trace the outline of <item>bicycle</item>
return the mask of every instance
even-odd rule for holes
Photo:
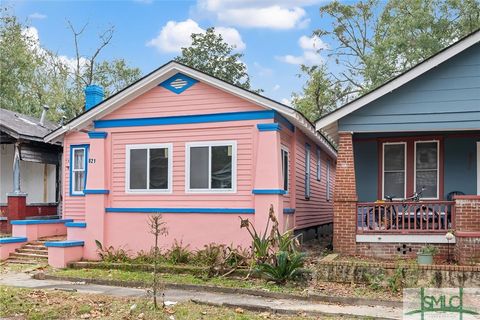
[[[399,200],[400,204],[396,204],[388,205],[388,204],[376,206],[365,213],[362,227],[367,227],[371,230],[378,230],[383,231],[393,229],[403,229],[404,225],[410,227],[416,225],[419,230],[435,229],[435,219],[439,222],[441,227],[443,228],[445,222],[440,219],[440,213],[425,205],[421,205],[413,212],[410,211],[411,204],[407,204],[410,202],[420,202],[420,197],[425,189],[423,186],[420,191],[415,191],[413,195],[404,199]],[[383,203],[393,202],[395,198],[392,194],[385,197],[386,202]],[[397,210],[397,206],[401,206],[403,210],[400,215]]]

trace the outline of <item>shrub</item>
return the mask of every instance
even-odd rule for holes
[[[272,263],[264,263],[258,264],[257,269],[269,278],[277,283],[284,283],[288,280],[292,280],[296,278],[300,273],[300,269],[303,265],[305,257],[304,253],[297,252],[289,253],[285,251],[279,251],[275,256]]]
[[[106,247],[104,248],[101,242],[97,240],[95,240],[95,241],[97,248],[97,252],[102,260],[102,261],[107,262],[129,262],[131,259],[128,253],[128,251],[122,248],[118,248],[116,249],[112,246]]]
[[[222,264],[224,260],[225,254],[225,245],[218,245],[214,243],[209,244],[204,246],[204,248],[196,251],[193,259],[197,264],[212,267],[218,266]]]
[[[191,257],[191,253],[188,248],[190,246],[183,246],[183,242],[182,241],[178,242],[179,241],[175,240],[173,246],[172,244],[172,248],[167,251],[166,256],[167,259],[170,263],[175,264],[184,264],[189,262]]]

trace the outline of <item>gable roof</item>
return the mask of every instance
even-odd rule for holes
[[[467,49],[480,42],[480,29],[477,30],[444,49],[427,59],[414,66],[406,71],[373,90],[338,108],[316,121],[315,126],[317,131],[321,132],[334,141],[338,141],[338,120],[348,115],[400,87],[413,80],[446,61]]]
[[[81,130],[86,128],[92,124],[94,120],[98,120],[141,95],[154,88],[164,81],[177,74],[180,73],[248,101],[259,106],[276,111],[279,113],[319,145],[321,145],[331,156],[336,157],[336,150],[325,137],[315,130],[314,125],[307,120],[301,113],[290,107],[261,95],[228,83],[224,81],[200,71],[182,64],[175,61],[170,61],[129,86],[106,99],[93,108],[76,117],[66,124],[44,137],[45,141],[57,140],[64,134],[73,130]]]
[[[27,140],[39,141],[44,142],[43,137],[50,133],[59,126],[46,120],[43,125],[40,124],[40,120],[34,117],[0,108],[0,130],[6,133],[10,136],[16,139],[21,138]]]

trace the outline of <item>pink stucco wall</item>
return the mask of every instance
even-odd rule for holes
[[[77,246],[73,247],[48,247],[48,262],[50,266],[57,268],[63,268],[67,267],[67,264],[71,262],[78,261],[83,257],[83,246]]]
[[[331,207],[323,198],[321,186],[315,188],[315,144],[310,141],[312,147],[312,197],[307,205],[302,204],[303,191],[300,187],[303,176],[298,167],[303,162],[301,146],[307,140],[301,131],[290,132],[285,128],[281,131],[270,131],[260,132],[256,125],[260,123],[272,123],[274,119],[235,121],[212,123],[111,128],[98,130],[108,132],[106,139],[89,139],[86,132],[67,133],[64,143],[64,200],[63,217],[87,222],[87,229],[68,228],[68,240],[84,240],[83,258],[94,259],[96,255],[95,239],[107,246],[122,247],[133,253],[139,250],[149,250],[152,244],[152,237],[147,230],[148,213],[105,213],[105,208],[249,208],[255,209],[255,214],[240,215],[250,219],[258,229],[263,229],[267,219],[269,206],[273,204],[282,228],[298,228],[331,221],[326,210]],[[201,83],[197,83],[181,94],[175,94],[161,87],[155,88],[107,115],[104,119],[138,118],[264,110],[242,99]],[[237,184],[235,193],[189,193],[185,192],[185,143],[201,141],[231,141],[237,141]],[[250,239],[246,230],[240,228],[239,214],[213,213],[163,213],[170,234],[161,242],[164,249],[170,248],[174,240],[181,241],[193,250],[211,242],[235,245],[250,246]],[[132,144],[150,144],[171,143],[173,147],[173,185],[171,193],[127,193],[125,188],[126,158],[126,146]],[[70,148],[71,144],[90,144],[89,157],[96,161],[88,164],[87,189],[109,189],[108,195],[89,194],[83,197],[69,195],[69,165]],[[285,195],[252,195],[252,189],[282,189],[280,145],[285,145],[290,151],[290,178],[289,193]],[[295,215],[283,215],[283,208],[297,208]],[[322,205],[320,210],[315,205]]]
[[[12,232],[12,237],[26,237],[29,241],[33,241],[43,237],[55,236],[60,235],[66,235],[67,231],[65,225],[62,223],[57,223],[53,224],[37,224],[17,225],[13,225]]]
[[[18,243],[6,243],[0,244],[0,261],[3,260],[5,260],[9,258],[10,253],[14,253],[16,249],[20,248],[21,247],[25,244],[25,242],[22,242]]]

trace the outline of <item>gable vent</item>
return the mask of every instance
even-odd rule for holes
[[[193,85],[198,82],[198,81],[183,74],[179,73],[178,73],[161,83],[159,85],[177,94],[179,94],[183,92],[189,88]]]
[[[177,79],[173,81],[169,84],[176,89],[180,89],[189,83],[185,80],[181,79]]]

